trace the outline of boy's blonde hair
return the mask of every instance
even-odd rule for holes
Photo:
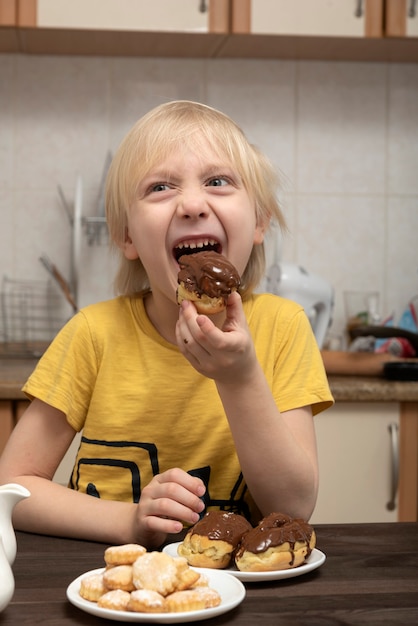
[[[106,193],[106,215],[111,240],[120,257],[119,268],[115,281],[115,289],[117,293],[129,295],[146,293],[150,288],[147,275],[140,259],[129,260],[122,254],[128,226],[127,218],[128,211],[135,199],[139,182],[149,173],[151,169],[168,156],[179,146],[188,146],[202,154],[209,147],[228,162],[240,175],[245,189],[254,202],[257,224],[268,226],[271,220],[285,230],[285,221],[276,197],[278,179],[272,165],[260,151],[249,143],[243,132],[235,122],[224,114],[204,104],[188,101],[174,101],[156,107],[138,121],[124,139],[114,157],[107,176]],[[243,298],[251,293],[264,276],[265,268],[264,244],[254,246],[242,277],[240,292]]]

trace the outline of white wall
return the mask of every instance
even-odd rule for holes
[[[282,256],[329,280],[335,286],[336,296],[333,331],[340,333],[343,327],[343,290],[376,288],[381,294],[383,315],[395,311],[398,317],[410,298],[418,293],[418,64],[353,63],[264,60],[233,60],[67,57],[0,55],[0,274],[15,278],[45,279],[47,274],[37,258],[47,252],[68,278],[70,267],[70,226],[57,194],[57,185],[61,184],[68,199],[73,202],[77,172],[82,174],[84,182],[84,214],[95,214],[99,183],[107,150],[115,150],[125,133],[141,115],[159,103],[172,99],[195,99],[213,105],[231,115],[242,126],[251,140],[262,148],[284,174],[286,182],[283,204],[291,232],[284,244]],[[80,289],[80,305],[112,295],[113,262],[104,246],[89,247],[84,239],[82,248],[83,266]]]

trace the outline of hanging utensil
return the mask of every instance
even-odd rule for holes
[[[71,281],[72,291],[75,301],[78,302],[79,279],[80,275],[81,252],[82,234],[82,229],[83,225],[82,221],[83,189],[83,181],[81,175],[78,175],[76,182],[73,219],[72,240],[71,276]]]
[[[107,175],[112,159],[112,155],[110,151],[108,151],[105,160],[102,173],[102,176],[99,188],[98,203],[98,216],[103,217],[105,216],[105,193],[106,179]]]
[[[39,259],[40,261],[51,275],[56,281],[60,287],[68,303],[72,306],[74,313],[77,312],[78,308],[76,303],[73,297],[68,283],[61,273],[59,271],[56,266],[46,255],[42,255]]]
[[[72,210],[66,198],[62,188],[60,184],[57,187],[59,196],[64,209],[67,215],[70,225],[74,224],[73,223],[73,219]]]

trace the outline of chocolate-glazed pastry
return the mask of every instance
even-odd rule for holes
[[[178,548],[178,554],[186,558],[189,564],[198,567],[204,567],[216,569],[224,569],[231,564],[234,551],[239,544],[244,534],[252,529],[251,524],[242,516],[232,512],[214,511],[209,511],[200,521],[190,528],[183,541]]]
[[[225,308],[228,296],[240,286],[240,277],[235,267],[222,255],[212,251],[204,251],[198,253],[183,255],[178,260],[180,267],[178,278],[177,300],[179,304],[184,300],[192,300],[199,313],[210,315],[220,312]]]
[[[316,544],[316,536],[313,527],[305,521],[300,519],[295,519],[280,513],[273,513],[261,520],[256,528],[245,534],[235,555],[235,564],[240,571],[247,571],[256,572],[289,569],[303,564],[312,551]]]

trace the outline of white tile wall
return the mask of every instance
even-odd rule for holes
[[[115,150],[125,133],[142,114],[163,101],[180,98],[201,100],[227,112],[243,127],[251,141],[260,146],[282,172],[284,185],[281,196],[291,232],[282,245],[282,259],[299,263],[333,283],[336,296],[333,332],[341,334],[344,323],[343,290],[380,289],[383,315],[393,311],[398,317],[410,298],[418,293],[418,64],[303,62],[267,60],[232,60],[64,57],[0,55],[0,275],[37,280],[48,278],[37,257],[46,252],[69,278],[71,253],[71,229],[56,189],[61,184],[69,201],[73,202],[77,174],[84,176],[83,215],[96,215],[98,190],[107,150]],[[88,246],[85,238],[82,243],[83,273],[80,286],[80,306],[111,296],[114,264],[105,247]]]

